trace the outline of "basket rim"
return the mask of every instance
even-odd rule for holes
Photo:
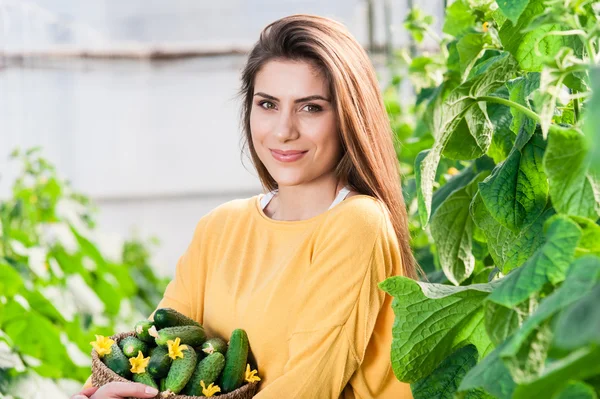
[[[95,386],[93,378],[97,371],[101,371],[104,373],[109,375],[113,381],[120,382],[134,382],[121,376],[106,366],[99,356],[95,348],[92,348],[91,357],[92,355],[92,384]],[[218,398],[227,399],[234,396],[233,394],[237,395],[242,394],[251,389],[254,389],[258,384],[258,382],[245,382],[244,384],[235,390],[227,393],[214,396],[214,398]],[[131,331],[116,333],[108,338],[113,339],[117,345],[124,338],[136,335],[135,331]],[[168,399],[211,399],[205,396],[193,396],[181,394],[170,395]],[[165,391],[159,391],[159,394],[154,398],[164,398],[161,393]]]

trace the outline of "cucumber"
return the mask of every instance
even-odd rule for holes
[[[192,325],[201,327],[201,324],[171,308],[162,308],[157,310],[154,314],[154,322],[156,326],[159,330],[163,328],[170,327]]]
[[[111,347],[111,353],[105,355],[102,359],[106,366],[113,371],[119,375],[127,379],[131,376],[130,368],[131,368],[129,360],[123,353],[117,343],[114,343]]]
[[[244,381],[245,374],[245,370],[247,362],[249,349],[249,343],[247,333],[242,329],[235,329],[231,335],[228,349],[225,358],[225,365],[218,384],[223,392],[226,393],[233,391],[241,386]]]
[[[149,348],[147,344],[141,340],[132,336],[130,336],[123,339],[119,342],[119,346],[122,350],[126,357],[130,358],[137,356],[139,351],[142,351],[143,355],[147,356]]]
[[[227,343],[222,339],[218,337],[214,337],[207,340],[202,346],[202,351],[207,354],[211,354],[215,352],[219,352],[226,355],[227,347]]]
[[[195,347],[199,346],[205,341],[206,337],[203,327],[197,326],[178,326],[174,327],[170,327],[164,328],[158,331],[155,341],[158,346],[165,346],[169,340],[175,340],[178,336],[181,342],[179,343]]]
[[[160,380],[160,389],[159,387],[160,392],[163,392],[167,390],[166,387],[166,378],[164,378]]]
[[[144,320],[137,322],[134,328],[136,335],[137,338],[147,343],[154,343],[154,337],[151,336],[148,332],[149,329],[154,325],[151,321],[147,320]]]
[[[134,373],[133,376],[133,381],[136,382],[144,384],[158,389],[158,387],[156,383],[152,377],[148,372],[143,372],[145,373]]]
[[[225,358],[223,354],[219,352],[215,352],[198,362],[195,370],[185,388],[184,392],[186,395],[197,396],[202,396],[202,388],[199,382],[204,381],[206,387],[207,386],[215,382],[223,369],[225,364]]]
[[[177,394],[183,389],[190,379],[196,367],[197,359],[197,355],[193,348],[188,346],[187,348],[182,350],[184,358],[178,358],[174,360],[167,376],[165,386],[168,391]]]
[[[157,378],[162,378],[167,376],[170,367],[172,363],[172,360],[169,356],[168,352],[168,348],[163,346],[158,346],[152,350],[148,367],[148,371],[152,377]]]

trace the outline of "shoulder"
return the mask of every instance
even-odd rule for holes
[[[221,204],[214,208],[199,219],[196,229],[209,229],[220,228],[234,221],[239,222],[243,219],[244,215],[247,215],[256,200],[256,196],[252,197],[239,199],[234,199]]]

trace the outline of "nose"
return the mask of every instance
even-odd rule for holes
[[[299,134],[297,128],[295,118],[292,111],[286,110],[279,113],[280,116],[275,128],[275,136],[282,142],[298,138]]]

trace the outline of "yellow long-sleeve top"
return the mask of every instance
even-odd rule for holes
[[[409,386],[396,380],[391,367],[390,356],[394,318],[390,296],[379,289],[377,284],[390,276],[401,274],[401,257],[397,240],[386,209],[376,198],[355,194],[327,211],[309,219],[298,221],[280,221],[269,218],[261,209],[260,196],[230,201],[216,208],[198,222],[191,243],[178,262],[174,279],[170,282],[158,307],[171,307],[203,324],[208,336],[219,336],[227,340],[234,329],[243,328],[248,334],[251,350],[258,366],[258,374],[262,379],[256,399],[323,399],[384,398],[397,399],[412,398]]]

